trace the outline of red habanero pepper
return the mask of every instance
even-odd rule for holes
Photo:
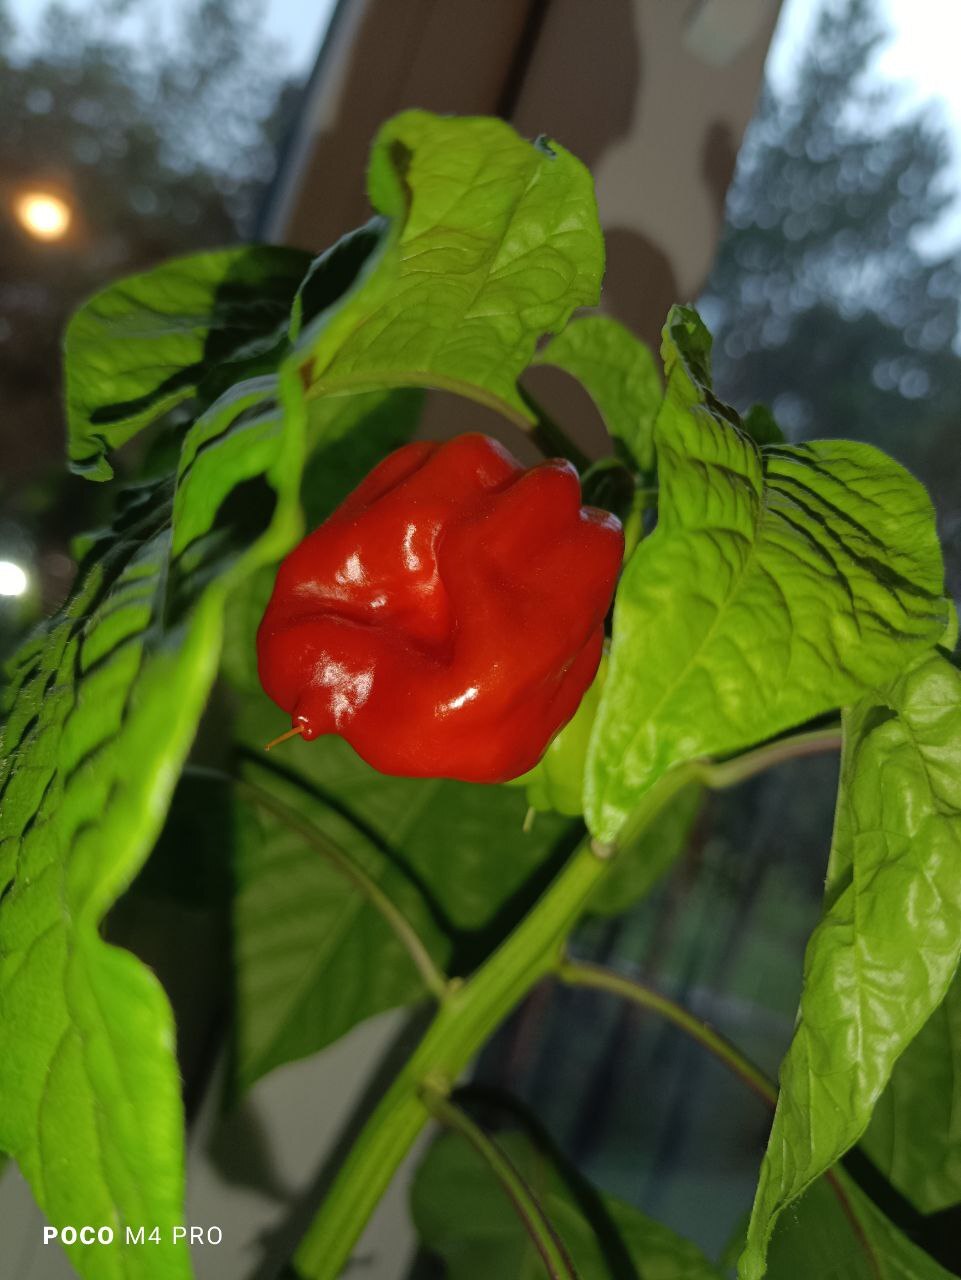
[[[260,683],[306,740],[328,732],[342,735],[364,760],[382,773],[492,783],[512,779],[534,767],[556,732],[571,718],[597,670],[603,648],[603,624],[623,555],[623,535],[616,517],[581,504],[580,483],[572,464],[555,459],[526,470],[499,442],[479,434],[465,434],[445,443],[414,442],[387,456],[324,522],[283,560],[257,638]]]

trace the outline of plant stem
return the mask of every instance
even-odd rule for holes
[[[218,770],[189,765],[189,772],[194,775],[214,777],[231,784],[238,794],[255,806],[270,814],[298,835],[313,848],[364,896],[385,921],[406,951],[429,991],[440,1001],[446,999],[452,987],[451,980],[437,966],[417,932],[392,900],[368,874],[362,869],[325,833],[305,819],[295,810],[261,787]]]
[[[783,738],[722,762],[703,761],[698,765],[696,776],[711,789],[725,789],[736,785],[779,763],[806,756],[839,750],[842,744],[841,725],[837,723],[823,728]]]
[[[584,841],[538,903],[493,955],[460,989],[450,993],[421,1042],[375,1110],[353,1147],[294,1258],[297,1272],[310,1280],[333,1280],[338,1276],[369,1216],[430,1114],[421,1093],[424,1082],[433,1081],[436,1087],[449,1087],[504,1017],[553,966],[556,952],[583,909],[583,904],[607,867]]]
[[[682,1030],[720,1060],[765,1102],[772,1107],[777,1103],[777,1091],[772,1082],[729,1041],[681,1006],[638,981],[619,974],[607,968],[592,963],[561,958],[555,969],[556,976],[568,985],[586,987],[604,991],[628,1000],[661,1016]]]
[[[718,766],[702,760],[681,765],[661,776],[642,797],[612,844],[585,839],[530,912],[489,958],[462,986],[447,985],[442,1003],[424,1037],[373,1112],[350,1151],[294,1257],[294,1269],[305,1280],[336,1280],[371,1214],[431,1114],[421,1093],[425,1083],[448,1090],[490,1035],[535,984],[556,970],[561,947],[621,847],[626,849],[685,785],[698,778],[712,785],[727,786],[782,760],[824,748],[837,737],[833,730],[800,735],[774,743]]]
[[[498,1180],[543,1262],[551,1280],[577,1280],[577,1273],[564,1245],[535,1195],[506,1153],[459,1107],[442,1091],[425,1084],[421,1092],[427,1106],[437,1121],[464,1137],[487,1164]]]
[[[489,958],[459,989],[451,989],[424,1037],[378,1105],[348,1155],[295,1256],[295,1270],[306,1280],[336,1280],[370,1215],[430,1115],[420,1091],[425,1083],[448,1089],[499,1024],[536,984],[555,969],[560,950],[595,888],[609,868],[615,848],[585,839],[529,913]],[[690,772],[680,768],[662,777],[643,797],[631,823],[647,825],[689,779]]]

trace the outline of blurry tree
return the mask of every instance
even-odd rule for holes
[[[904,112],[898,89],[871,75],[871,63],[886,35],[875,0],[825,0],[788,86],[766,84],[758,111],[742,147],[728,200],[726,228],[704,300],[716,334],[716,372],[722,392],[742,406],[755,399],[771,403],[787,434],[866,438],[893,452],[927,482],[939,508],[955,592],[961,591],[961,360],[955,350],[961,292],[961,251],[929,252],[920,245],[956,194],[946,184],[951,139],[934,111]]]
[[[226,243],[251,234],[258,200],[271,175],[278,142],[296,98],[278,48],[262,31],[262,7],[257,0],[181,0],[178,6],[141,0],[94,0],[82,7],[51,2],[28,39],[18,32],[0,0],[0,347],[0,375],[4,408],[1,438],[6,481],[37,475],[44,463],[62,465],[62,415],[59,403],[59,342],[68,314],[85,296],[113,277],[146,267],[170,255]],[[56,243],[33,241],[15,221],[13,206],[18,193],[31,188],[61,193],[75,213],[68,235]]]

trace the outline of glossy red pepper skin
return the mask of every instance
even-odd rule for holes
[[[308,739],[337,732],[374,768],[390,775],[443,777],[490,783],[512,779],[534,766],[558,729],[570,719],[598,669],[603,643],[603,624],[624,552],[620,522],[606,512],[582,506],[578,474],[568,462],[552,460],[527,470],[499,443],[481,434],[466,434],[445,443],[415,442],[387,456],[327,519],[286,557],[257,635],[259,673],[264,689]]]

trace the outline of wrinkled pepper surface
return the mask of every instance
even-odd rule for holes
[[[283,560],[257,638],[259,673],[265,692],[285,711],[305,739],[331,733],[341,734],[364,760],[383,773],[491,783],[513,779],[534,766],[558,730],[572,717],[601,660],[604,623],[624,551],[621,524],[607,512],[582,506],[578,475],[571,464],[555,459],[526,470],[500,443],[480,434],[466,434],[444,443],[414,442],[388,455],[323,523]]]

